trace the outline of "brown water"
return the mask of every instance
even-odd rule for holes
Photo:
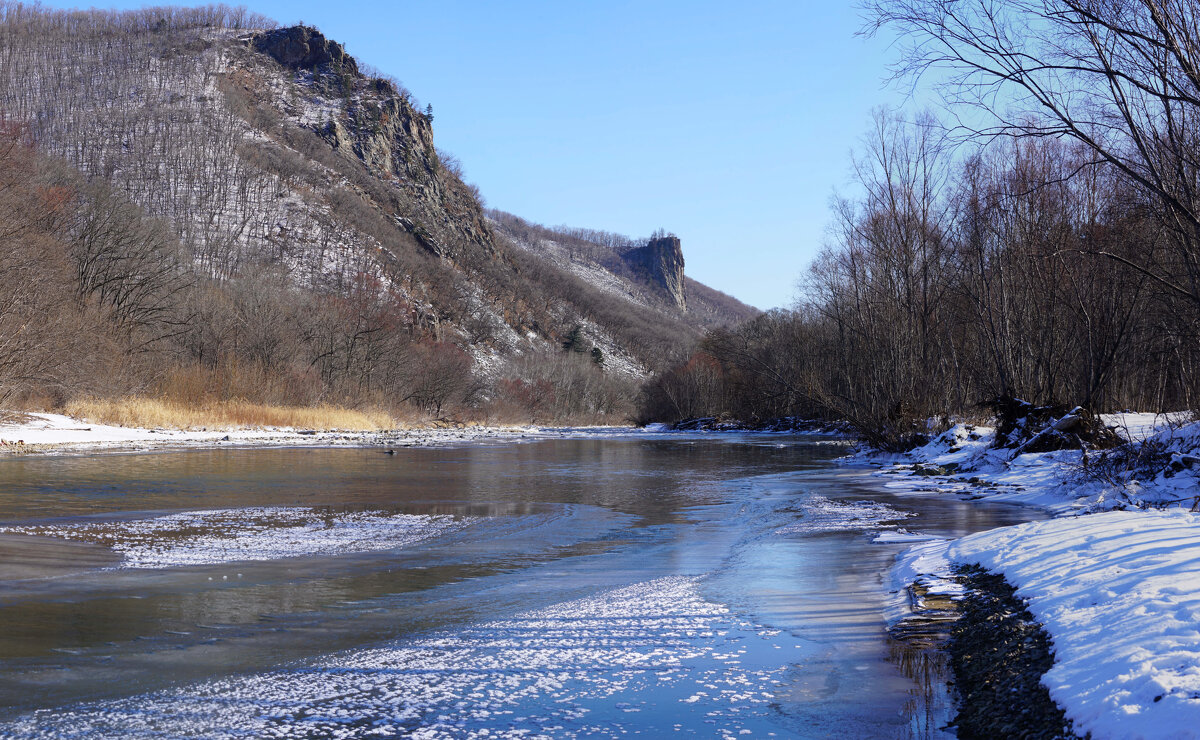
[[[873,543],[870,530],[796,527],[836,501],[874,500],[917,515],[902,522],[909,529],[950,537],[1024,520],[1029,511],[952,499],[889,496],[863,476],[830,463],[845,449],[798,436],[639,435],[441,449],[373,450],[235,450],[3,460],[0,470],[0,737],[394,737],[425,728],[431,736],[573,736],[617,733],[829,737],[940,737],[950,714],[940,655],[888,639],[881,616],[885,572],[902,545]]]

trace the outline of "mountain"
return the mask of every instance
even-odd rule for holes
[[[453,356],[464,388],[457,402],[468,407],[502,395],[503,382],[534,384],[533,357],[557,363],[565,345],[595,347],[595,372],[635,379],[660,366],[709,326],[738,323],[756,311],[685,277],[682,244],[672,236],[605,244],[584,230],[550,230],[498,212],[485,213],[478,189],[463,182],[457,159],[435,148],[431,116],[400,83],[378,74],[312,27],[276,28],[268,19],[221,6],[114,11],[60,11],[0,2],[0,107],[6,129],[45,161],[64,162],[78,175],[69,181],[77,213],[107,213],[118,199],[136,209],[135,221],[161,225],[178,243],[172,269],[187,274],[187,288],[161,292],[175,302],[154,326],[141,326],[143,345],[179,366],[214,367],[248,363],[294,379],[319,396],[383,397],[442,411],[419,387]],[[85,240],[96,237],[75,217],[62,226],[62,239],[77,262]],[[116,312],[111,294],[81,284],[76,290]]]

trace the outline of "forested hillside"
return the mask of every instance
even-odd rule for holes
[[[0,236],[0,305],[13,306],[0,320],[0,404],[58,407],[79,396],[171,396],[187,402],[253,398],[264,403],[378,405],[426,414],[547,419],[624,419],[639,379],[683,352],[704,327],[736,324],[754,311],[683,277],[680,244],[674,241],[680,301],[663,301],[654,286],[660,275],[601,260],[582,271],[500,224],[520,220],[487,218],[478,189],[462,181],[459,162],[434,146],[432,116],[397,81],[384,77],[311,27],[278,28],[268,19],[228,7],[154,8],[130,12],[56,11],[0,1],[0,149],[6,229]],[[652,247],[646,239],[628,249]]]
[[[642,400],[646,418],[669,419],[726,414],[746,419],[793,415],[847,419],[877,445],[900,450],[918,442],[951,415],[985,417],[1009,399],[1097,411],[1195,409],[1200,402],[1200,66],[1199,16],[1193,4],[1087,3],[957,3],[952,14],[942,2],[869,2],[872,24],[911,42],[898,70],[906,76],[933,70],[949,109],[912,118],[878,112],[854,165],[857,195],[836,202],[829,242],[802,279],[803,299],[791,310],[770,312],[732,331],[712,331],[688,359],[654,379]]]

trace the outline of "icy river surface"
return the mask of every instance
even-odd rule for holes
[[[889,638],[883,619],[887,571],[908,530],[949,537],[1025,520],[1030,513],[1002,505],[887,493],[865,476],[832,462],[847,449],[823,439],[774,435],[609,434],[581,438],[429,449],[259,449],[0,460],[0,738],[296,738],[664,736],[942,738],[951,713],[939,654]]]

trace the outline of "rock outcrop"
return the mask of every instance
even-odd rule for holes
[[[411,235],[422,247],[441,258],[456,262],[464,258],[463,249],[481,249],[490,256],[495,254],[494,239],[477,198],[452,169],[444,164],[435,147],[430,116],[416,109],[407,93],[387,79],[371,79],[362,74],[354,58],[346,54],[341,44],[325,38],[319,31],[303,25],[257,33],[251,40],[251,47],[291,69],[311,71],[312,76],[297,75],[296,83],[308,85],[317,96],[338,104],[327,106],[332,111],[323,122],[308,118],[302,125],[316,132],[338,154],[361,162],[372,175],[403,190],[407,196],[403,204],[381,204],[388,217]]]
[[[651,238],[646,246],[627,251],[622,257],[625,262],[637,276],[661,294],[682,311],[686,309],[684,270],[684,259],[679,238],[673,235]]]
[[[316,29],[305,26],[296,26],[267,31],[255,36],[254,45],[256,49],[269,55],[285,66],[295,68],[316,69],[322,65],[331,64],[350,74],[358,75],[358,66],[353,58],[346,54],[342,45],[327,39]]]

